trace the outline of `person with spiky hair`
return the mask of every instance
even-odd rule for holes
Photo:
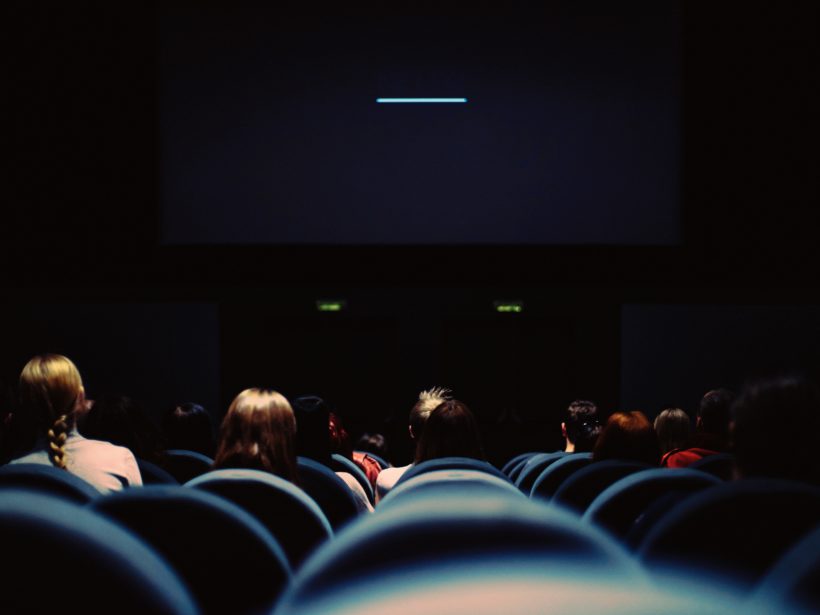
[[[409,416],[409,423],[408,428],[410,437],[417,448],[421,437],[425,423],[431,412],[442,403],[452,399],[450,390],[442,387],[434,387],[430,389],[421,391],[416,402],[411,409]],[[402,476],[413,464],[409,464],[405,466],[384,469],[379,474],[376,485],[376,494],[377,500],[385,496]]]

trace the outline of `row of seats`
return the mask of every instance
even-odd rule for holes
[[[251,470],[220,470],[201,475],[184,486],[150,486],[105,496],[87,491],[74,476],[47,466],[6,466],[0,469],[0,526],[8,560],[15,561],[10,588],[34,583],[21,572],[49,557],[82,587],[82,576],[103,562],[102,589],[151,612],[254,613],[270,611],[278,603],[277,612],[352,612],[392,587],[410,606],[415,589],[405,580],[429,575],[438,566],[445,566],[438,578],[451,578],[452,584],[439,587],[444,601],[453,588],[495,572],[484,586],[476,586],[477,596],[514,570],[533,583],[528,590],[540,595],[543,587],[579,588],[640,588],[647,604],[635,605],[636,613],[667,600],[684,606],[687,598],[658,589],[657,576],[672,568],[677,579],[684,569],[732,576],[732,599],[742,606],[766,604],[794,596],[818,607],[816,576],[820,569],[819,530],[812,531],[820,518],[820,491],[798,483],[753,480],[725,483],[708,474],[692,470],[633,469],[604,489],[580,514],[577,508],[528,496],[501,471],[479,461],[457,458],[436,460],[415,466],[380,503],[376,512],[335,528],[320,505],[303,490],[272,475]],[[636,521],[650,516],[652,506],[672,494],[677,504],[652,523],[634,554],[624,547],[626,534]],[[122,563],[128,573],[116,573],[118,558],[128,560],[135,540],[137,563]],[[607,466],[601,461],[570,474],[575,477]],[[161,584],[146,571],[160,561]],[[103,519],[101,533],[92,540],[94,522]],[[61,532],[72,536],[64,545]],[[374,582],[384,591],[372,593]]]

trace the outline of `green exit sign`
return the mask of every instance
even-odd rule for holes
[[[322,312],[339,312],[345,309],[346,305],[346,300],[316,300],[316,307],[317,311]]]
[[[524,305],[523,301],[495,301],[493,304],[495,311],[499,313],[522,313]]]

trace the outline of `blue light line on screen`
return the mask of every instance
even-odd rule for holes
[[[467,98],[377,98],[375,102],[382,104],[451,104],[458,103],[463,104],[467,103]]]

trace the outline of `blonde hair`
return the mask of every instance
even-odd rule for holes
[[[421,391],[418,396],[418,400],[410,411],[409,424],[414,438],[419,439],[425,423],[431,412],[442,403],[452,399],[451,392],[449,389],[442,387],[433,387],[433,388]]]
[[[62,469],[66,469],[66,455],[65,446],[69,432],[75,421],[75,411],[84,398],[84,391],[81,377],[77,368],[71,360],[64,356],[55,354],[36,355],[25,365],[20,376],[20,393],[21,409],[30,415],[35,422],[39,432],[45,431],[48,437],[49,457],[53,465]]]
[[[243,391],[233,400],[221,424],[217,451],[214,461],[214,468],[251,468],[270,472],[294,483],[298,482],[295,446],[296,420],[291,405],[285,397],[276,391],[254,388]]]

